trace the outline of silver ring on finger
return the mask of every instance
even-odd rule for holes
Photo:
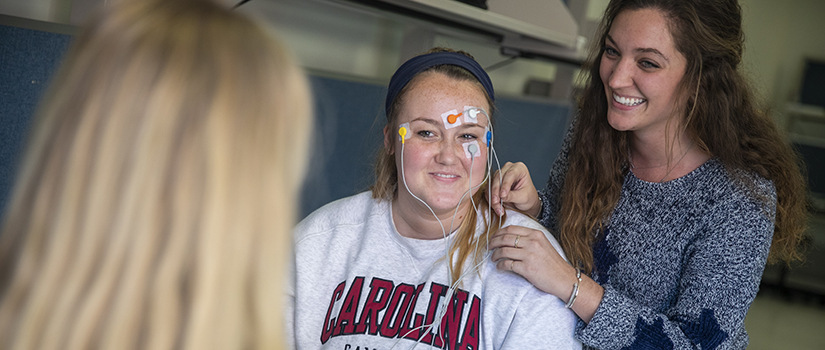
[[[518,244],[520,237],[521,236],[517,235],[514,241],[514,248],[518,248]]]

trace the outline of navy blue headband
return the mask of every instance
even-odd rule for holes
[[[491,100],[495,101],[494,91],[490,78],[481,66],[473,59],[461,53],[447,52],[437,52],[421,55],[411,58],[399,67],[392,77],[389,84],[385,105],[385,110],[387,118],[389,118],[390,108],[393,102],[402,89],[419,73],[429,68],[440,65],[454,65],[465,69],[475,76],[485,89]]]

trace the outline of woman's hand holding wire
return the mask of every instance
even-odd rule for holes
[[[522,276],[532,284],[544,292],[555,295],[564,300],[570,296],[571,288],[576,281],[574,268],[560,256],[542,231],[520,226],[507,226],[498,231],[496,235],[491,238],[489,247],[493,252],[491,258],[497,265],[497,269],[511,271]]]
[[[537,217],[541,208],[541,204],[535,187],[530,176],[528,168],[524,163],[520,162],[514,163],[508,162],[496,172],[491,182],[491,187],[489,195],[492,208],[498,215],[503,215],[505,208],[514,208],[534,217]]]

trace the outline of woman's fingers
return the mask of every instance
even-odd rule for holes
[[[510,271],[515,273],[521,275],[517,269],[517,264],[522,264],[522,262],[520,261],[505,259],[498,261],[496,264],[497,269],[505,271]]]
[[[543,291],[556,295],[563,286],[559,284],[559,277],[572,267],[561,257],[542,231],[519,226],[506,226],[490,239],[490,249],[494,249],[491,258],[499,269],[513,272],[520,275]]]
[[[489,192],[491,207],[498,215],[503,215],[507,199],[506,195],[509,191],[510,187],[512,187],[512,177],[507,174],[510,174],[510,170],[513,166],[513,163],[508,162],[496,172],[491,180],[490,193]]]
[[[502,180],[501,178],[503,170],[511,163],[507,162],[500,170],[496,171],[491,179],[490,184],[490,188],[489,193],[487,193],[491,207],[499,216],[503,215],[504,209],[501,202],[501,196],[500,192]]]
[[[509,226],[500,230],[498,234],[491,238],[489,247],[494,251],[490,259],[500,264],[500,260],[527,261],[535,261],[536,256],[540,254],[542,249],[539,245],[544,241],[549,245],[549,242],[541,231],[519,226]],[[519,271],[513,271],[520,274]]]
[[[502,247],[514,247],[517,245],[524,248],[529,242],[530,240],[535,239],[531,236],[540,235],[544,239],[544,235],[541,231],[521,226],[511,225],[501,229],[490,239],[489,246],[490,249],[496,249]]]
[[[507,162],[500,170],[496,172],[492,179],[491,185],[490,202],[493,210],[499,215],[503,215],[505,208],[517,208],[521,210],[527,210],[534,205],[533,200],[538,201],[535,188],[526,165],[520,162],[516,163]]]

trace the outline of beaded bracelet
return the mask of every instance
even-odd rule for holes
[[[579,285],[581,281],[581,270],[578,268],[576,268],[576,276],[577,280],[574,285],[573,290],[570,297],[565,306],[566,308],[570,309],[574,303],[579,291]]]

